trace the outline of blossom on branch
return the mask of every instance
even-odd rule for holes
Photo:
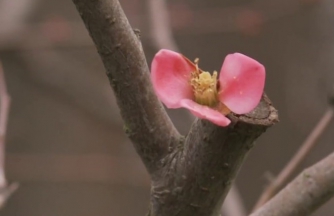
[[[155,56],[152,62],[151,71],[151,78],[155,92],[159,99],[169,108],[186,108],[197,117],[208,120],[219,126],[226,126],[230,124],[230,120],[225,116],[231,112],[238,114],[244,114],[253,110],[258,104],[261,98],[263,92],[265,80],[265,70],[264,66],[255,60],[240,53],[236,53],[227,55],[220,71],[219,78],[216,71],[211,74],[198,68],[198,59],[192,62],[183,55],[170,50],[162,49]]]

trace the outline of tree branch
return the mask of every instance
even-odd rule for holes
[[[150,19],[149,20],[151,24],[150,25],[151,36],[156,46],[160,49],[164,48],[165,49],[169,49],[175,51],[179,51],[178,47],[173,37],[173,34],[172,29],[170,24],[169,13],[167,9],[167,4],[165,0],[147,0],[149,15]]]
[[[334,152],[313,166],[306,169],[274,197],[261,207],[254,213],[250,215],[253,216],[304,216],[308,215],[330,199],[334,194]]]
[[[222,206],[221,211],[222,215],[225,216],[247,216],[246,211],[243,201],[236,184],[234,182],[231,187]]]
[[[252,112],[243,116],[229,115],[233,122],[229,127],[219,127],[205,120],[197,120],[193,125],[185,141],[183,149],[178,149],[166,159],[164,168],[161,172],[161,178],[153,182],[151,202],[152,200],[151,216],[165,216],[176,215],[189,216],[212,215],[219,215],[221,205],[230,187],[230,185],[239,169],[243,160],[253,145],[255,140],[269,127],[278,121],[277,111],[272,107],[268,98],[265,95],[258,107]]]
[[[7,182],[5,176],[5,164],[4,166],[5,160],[5,141],[7,129],[7,125],[9,112],[10,104],[10,97],[7,92],[6,84],[4,74],[1,63],[0,65],[0,188],[4,188],[7,186]]]
[[[7,125],[10,105],[10,97],[7,92],[6,82],[5,80],[4,73],[1,63],[0,66],[0,209],[2,208],[7,201],[10,196],[15,192],[18,187],[18,183],[12,183],[8,185],[5,174],[5,141],[7,129]]]
[[[329,107],[318,123],[306,139],[302,145],[293,157],[283,169],[279,174],[270,184],[265,190],[260,197],[255,206],[252,212],[261,206],[273,197],[277,192],[288,180],[301,163],[307,156],[311,151],[316,144],[318,139],[327,127],[331,121],[333,117],[334,113],[333,111],[333,107]]]
[[[140,43],[130,26],[117,0],[73,0],[95,44],[106,69],[110,81],[118,101],[122,116],[125,122],[126,130],[152,177],[151,206],[149,216],[169,216],[174,215],[191,216],[214,215],[220,214],[220,207],[241,164],[247,153],[251,148],[255,139],[278,120],[277,112],[265,95],[257,108],[249,114],[240,116],[230,114],[229,118],[234,122],[228,127],[219,127],[205,120],[196,119],[186,139],[182,139],[173,126],[156,97],[150,83],[148,69]]]
[[[151,37],[153,40],[153,42],[157,49],[168,49],[180,52],[176,42],[173,36],[173,32],[172,27],[170,23],[170,17],[166,1],[164,0],[147,0],[148,9],[149,13],[149,17]],[[224,204],[221,211],[225,216],[245,216],[246,212],[243,204],[238,190],[236,186],[233,184],[227,196]],[[186,112],[189,118],[189,121],[193,122],[195,118],[190,112]]]
[[[94,42],[106,69],[107,75],[114,91],[125,123],[124,127],[127,134],[132,141],[139,155],[140,155],[150,174],[152,174],[158,169],[160,159],[166,155],[170,147],[177,143],[180,137],[163,108],[161,104],[157,99],[152,88],[149,77],[149,71],[141,45],[140,41],[133,31],[122,9],[117,0],[111,0],[107,1],[103,0],[73,0]]]

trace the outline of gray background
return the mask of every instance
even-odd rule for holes
[[[108,216],[145,215],[148,206],[150,185],[149,178],[134,149],[123,133],[121,118],[101,62],[72,2],[68,0],[10,0],[19,5],[28,2],[30,7],[24,15],[18,18],[18,30],[6,30],[5,25],[15,25],[16,19],[0,18],[0,59],[3,64],[10,94],[12,99],[7,140],[6,172],[9,181],[19,181],[20,187],[0,213],[7,216]],[[330,0],[262,0],[255,1],[235,0],[168,0],[168,6],[174,38],[181,52],[191,59],[199,56],[201,68],[208,71],[219,70],[224,58],[228,53],[239,52],[249,55],[264,64],[267,70],[266,91],[279,112],[280,122],[264,134],[257,142],[255,147],[246,160],[237,179],[237,185],[248,210],[253,206],[267,182],[266,173],[277,174],[296,150],[327,108],[327,95],[334,82],[334,2]],[[157,49],[152,40],[147,5],[145,0],[120,0],[122,5],[133,27],[141,30],[141,38],[149,64]],[[319,141],[319,145],[311,153],[300,170],[312,164],[333,151],[333,122]],[[169,110],[170,115],[180,131],[185,134],[191,124],[185,110]],[[313,215],[334,215],[333,202],[329,202]]]

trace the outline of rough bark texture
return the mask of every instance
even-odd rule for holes
[[[165,159],[159,178],[152,183],[152,195],[151,199],[152,203],[151,215],[157,216],[178,215],[186,216],[203,215],[218,215],[222,203],[227,193],[234,178],[238,171],[243,160],[253,145],[255,140],[259,136],[270,126],[277,121],[277,113],[265,95],[258,107],[251,113],[246,116],[237,116],[229,115],[233,122],[229,127],[219,127],[205,120],[196,120],[183,144]]]
[[[285,188],[262,207],[250,216],[305,216],[310,214],[319,207],[330,199],[334,194],[334,152],[321,161],[305,170]]]
[[[117,0],[73,0],[95,44],[106,69],[110,82],[117,98],[125,124],[126,130],[138,153],[143,160],[152,178],[151,203],[149,216],[191,216],[218,215],[221,205],[240,166],[247,153],[252,147],[255,140],[269,127],[278,121],[277,111],[273,108],[268,98],[264,96],[258,107],[252,112],[244,116],[229,115],[233,123],[228,127],[222,128],[204,120],[196,120],[186,138],[181,137],[174,128],[154,94],[149,79],[149,72],[140,43],[130,26]]]
[[[132,29],[118,1],[114,0],[73,0],[94,42],[105,67],[107,75],[116,96],[124,123],[124,129],[134,144],[137,151],[151,174],[157,169],[157,162],[167,153],[169,148],[181,137],[175,129],[160,103],[157,99],[150,84],[149,71],[140,41],[135,33]]]

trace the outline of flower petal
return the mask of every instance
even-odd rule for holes
[[[178,108],[181,106],[179,104],[180,100],[187,98],[192,100],[193,96],[192,88],[190,84],[190,78],[191,72],[195,70],[195,65],[189,60],[182,55],[178,53],[168,50],[162,48],[155,56],[152,62],[151,69],[151,78],[153,85],[155,91],[159,99],[169,108]]]
[[[187,99],[184,99],[180,101],[180,106],[190,110],[191,113],[197,117],[202,119],[206,119],[212,122],[217,125],[225,127],[225,126],[229,125],[231,121],[221,113],[209,107],[198,104],[195,102],[191,100]]]
[[[249,112],[253,110],[258,104],[260,100],[263,93],[264,86],[265,80],[265,70],[264,66],[255,60],[251,58],[239,53],[234,53],[236,54],[231,54],[226,57],[220,72],[219,78],[220,88],[219,96],[219,100],[223,103],[233,112],[239,114],[244,114]]]

